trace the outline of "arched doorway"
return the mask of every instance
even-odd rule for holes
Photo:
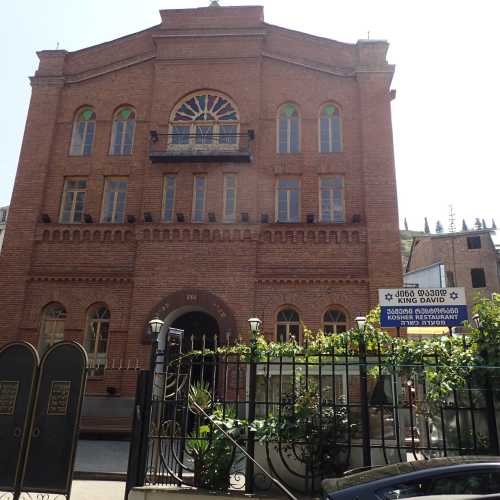
[[[200,351],[205,350],[213,350],[215,345],[215,337],[219,335],[219,328],[217,320],[207,313],[203,311],[192,311],[183,314],[173,321],[170,326],[179,329],[184,330],[183,352],[190,352],[194,350]]]

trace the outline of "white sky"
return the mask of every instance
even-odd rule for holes
[[[388,60],[397,66],[393,85],[398,95],[393,104],[393,120],[400,215],[401,222],[406,215],[410,229],[423,229],[423,220],[426,215],[433,231],[437,218],[448,228],[448,204],[454,205],[459,228],[464,217],[471,228],[475,217],[484,218],[489,225],[493,217],[500,228],[500,204],[499,200],[500,92],[499,35],[500,3],[496,0],[352,0],[334,1],[328,0],[221,0],[221,5],[264,5],[266,22],[350,43],[366,37],[387,39],[391,44]],[[160,23],[158,9],[207,6],[210,0],[87,0],[83,1],[53,0],[4,1],[0,34],[1,46],[6,47],[0,80],[0,94],[3,98],[0,126],[0,206],[8,204],[12,191],[30,95],[28,76],[33,75],[38,63],[36,50],[61,48],[72,51],[132,33]]]

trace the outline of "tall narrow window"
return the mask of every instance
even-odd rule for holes
[[[344,180],[342,176],[330,176],[326,177],[320,177],[320,206],[321,222],[330,222],[341,223],[345,222],[344,191]]]
[[[298,110],[296,106],[290,103],[288,103],[281,107],[278,120],[278,153],[298,153],[300,150],[300,118]]]
[[[342,333],[347,330],[347,321],[345,313],[338,310],[332,309],[327,311],[324,315],[323,320],[323,330],[325,334],[333,334]]]
[[[164,178],[164,185],[163,208],[163,220],[166,222],[172,222],[173,220],[175,203],[176,175],[166,175]]]
[[[291,309],[286,309],[280,311],[277,316],[276,331],[276,337],[278,342],[289,342],[293,336],[298,342],[300,335],[300,326],[299,315],[295,310]]]
[[[338,107],[332,104],[328,104],[322,108],[320,116],[320,152],[324,153],[341,152],[342,148],[341,139],[341,124],[340,113]]]
[[[234,222],[236,219],[236,200],[237,178],[235,174],[224,174],[224,222]]]
[[[78,115],[74,123],[70,152],[71,155],[78,156],[86,156],[91,154],[94,140],[96,124],[96,116],[92,108],[84,108]]]
[[[102,216],[101,221],[105,223],[124,223],[126,196],[128,184],[127,179],[108,178],[105,183],[105,187]]]
[[[113,129],[111,151],[111,155],[128,155],[132,153],[136,121],[135,116],[135,111],[129,107],[123,107],[115,115],[113,123]]]
[[[66,309],[60,304],[49,304],[44,310],[42,316],[39,345],[39,353],[42,354],[51,346],[56,343],[64,340],[64,325],[66,317]]]
[[[85,348],[88,354],[90,370],[90,376],[101,377],[104,375],[104,370],[106,365],[108,345],[109,330],[110,312],[105,306],[100,306],[90,310],[87,318],[87,322],[85,340]]]
[[[60,219],[60,223],[81,223],[83,220],[83,215],[85,207],[85,200],[87,188],[87,181],[84,179],[66,179],[64,189],[61,206]]]
[[[276,216],[277,222],[288,222],[295,223],[300,221],[300,193],[299,178],[279,178],[277,184],[277,196],[276,194],[277,211]]]
[[[193,201],[192,222],[203,222],[205,217],[205,213],[206,181],[206,175],[194,175],[193,197]]]

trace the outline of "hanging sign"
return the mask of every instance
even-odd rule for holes
[[[465,292],[464,288],[403,288],[399,289],[379,289],[379,303],[381,307],[381,327],[430,327],[443,326],[448,327],[461,325],[468,318]]]

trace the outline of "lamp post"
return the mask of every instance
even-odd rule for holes
[[[155,367],[157,354],[159,350],[161,351],[163,349],[158,349],[159,347],[159,335],[164,325],[164,321],[157,317],[156,317],[148,322],[148,327],[149,333],[152,339],[152,343],[150,365],[150,367],[153,371]]]
[[[488,366],[490,361],[486,348],[482,348],[481,355],[483,357],[486,368],[485,386],[486,392],[486,403],[488,415],[487,414],[489,433],[489,441],[491,449],[497,456],[500,452],[500,448],[498,438],[498,432],[496,420],[496,411],[494,401],[491,377]],[[484,327],[480,315],[476,313],[472,318],[473,325],[479,330],[484,343]]]
[[[251,335],[250,343],[251,345],[251,350],[249,372],[248,414],[248,421],[251,425],[255,419],[256,407],[255,401],[256,397],[256,354],[257,338],[262,323],[260,319],[256,317],[252,317],[248,321],[250,327]],[[245,476],[246,477],[245,490],[246,494],[252,494],[254,490],[254,464],[252,460],[247,460]],[[249,432],[247,438],[247,452],[253,460],[255,453],[255,437],[254,432]]]
[[[368,403],[368,390],[367,367],[367,361],[365,337],[366,320],[366,316],[357,316],[355,320],[360,336],[359,337],[359,361],[360,383],[361,422],[362,428],[363,458],[363,466],[371,466],[370,432],[369,410]]]

